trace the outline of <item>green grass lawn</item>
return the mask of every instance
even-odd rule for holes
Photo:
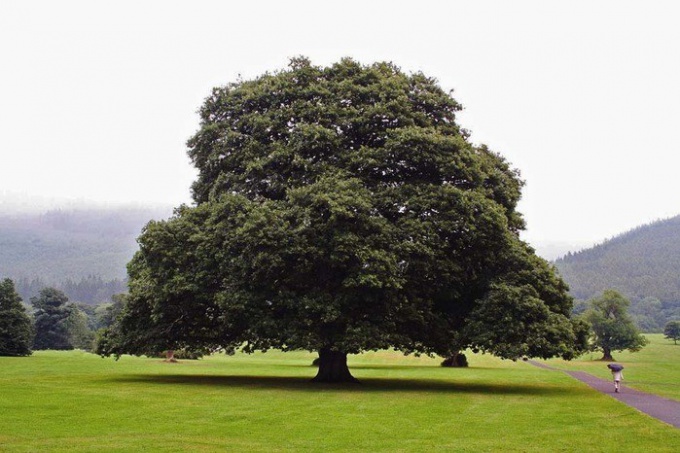
[[[389,351],[349,357],[351,371],[363,383],[351,385],[324,385],[309,382],[316,370],[309,366],[314,356],[306,353],[279,353],[211,357],[201,360],[167,364],[160,360],[124,356],[119,362],[80,352],[38,352],[27,358],[0,358],[0,451],[50,452],[113,451],[320,451],[473,451],[519,451],[523,452],[574,451],[603,452],[676,451],[680,443],[680,431],[596,392],[563,373],[539,369],[522,362],[501,361],[488,356],[471,356],[469,369],[445,369],[438,366],[438,359],[407,357]]]
[[[614,358],[625,367],[623,384],[639,390],[680,401],[680,344],[676,345],[670,340],[664,338],[662,334],[644,334],[651,342],[640,351],[635,353],[625,352],[613,353]],[[561,369],[578,370],[585,371],[601,378],[611,379],[611,373],[606,366],[607,362],[600,361],[601,353],[589,353],[576,360],[568,362],[560,360],[550,360],[545,362],[550,365]]]

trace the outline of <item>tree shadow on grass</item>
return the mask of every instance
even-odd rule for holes
[[[427,365],[402,365],[380,364],[360,364],[358,365],[349,365],[350,370],[360,369],[371,370],[444,370],[442,371],[449,370],[461,373],[484,370],[498,370],[497,367],[472,366],[466,367],[443,367],[439,364]]]
[[[419,365],[409,364],[400,365],[388,364],[351,364],[350,362],[349,367],[350,371],[357,370],[430,370],[455,370],[458,372],[464,373],[469,371],[492,370],[498,370],[498,367],[488,366],[481,366],[477,365],[466,367],[442,367],[439,363]],[[308,363],[297,363],[283,362],[275,364],[278,367],[301,368],[305,368],[309,369],[318,367],[310,362]]]
[[[307,377],[260,376],[244,375],[185,375],[181,374],[165,375],[145,375],[140,374],[119,376],[108,378],[106,382],[124,384],[179,385],[221,387],[257,390],[281,390],[306,392],[329,391],[366,393],[377,392],[419,392],[449,394],[525,395],[535,396],[570,393],[579,393],[578,389],[555,386],[546,386],[523,384],[509,384],[484,382],[476,383],[428,379],[370,378],[362,378],[359,383],[343,384],[314,383]]]
[[[381,364],[358,364],[360,365],[350,364],[349,367],[350,371],[357,370],[436,370],[442,368],[438,365],[403,365]],[[318,366],[310,364],[286,363],[282,363],[275,365],[278,367],[299,368],[314,369],[318,369]]]

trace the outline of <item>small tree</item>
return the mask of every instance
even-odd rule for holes
[[[31,354],[31,346],[33,333],[31,321],[26,311],[21,302],[22,300],[16,291],[12,280],[5,279],[0,282],[0,356],[27,356]]]
[[[69,319],[71,315],[72,308],[67,305],[68,299],[64,293],[54,288],[44,288],[40,293],[38,297],[31,298],[31,302],[35,310],[35,329],[36,333],[34,341],[34,349],[39,350],[47,349],[64,350],[74,349],[69,331]]]
[[[111,302],[103,303],[97,306],[94,311],[95,323],[95,328],[97,329],[107,328],[113,325],[120,314],[124,305],[127,295],[123,293],[119,294],[115,294],[111,296]]]
[[[95,337],[94,333],[90,328],[88,324],[88,317],[86,313],[75,305],[70,304],[66,307],[69,313],[65,321],[66,328],[69,336],[69,341],[73,347],[88,351],[92,350]]]
[[[632,352],[637,352],[648,343],[646,338],[640,333],[627,313],[630,302],[618,292],[613,290],[606,290],[601,297],[590,300],[591,308],[585,313],[584,317],[591,325],[593,337],[593,344],[596,349],[602,350],[603,354],[602,360],[613,361],[612,351],[619,351],[628,350]]]
[[[664,332],[665,338],[669,339],[674,341],[674,344],[677,344],[677,342],[680,338],[680,321],[670,321],[665,325]]]

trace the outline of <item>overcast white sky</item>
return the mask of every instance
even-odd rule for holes
[[[290,56],[303,55],[324,66],[348,55],[364,63],[389,59],[407,71],[420,71],[434,77],[466,107],[459,120],[469,130],[475,143],[486,143],[520,169],[527,183],[521,207],[529,226],[524,238],[536,245],[559,243],[585,245],[595,243],[647,222],[680,214],[680,6],[675,1],[354,1],[139,1],[1,0],[0,5],[0,205],[28,196],[37,204],[50,200],[73,199],[109,203],[160,203],[174,205],[190,201],[189,188],[195,174],[186,155],[185,142],[199,127],[196,111],[212,87],[285,67]]]

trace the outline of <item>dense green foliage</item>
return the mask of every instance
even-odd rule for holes
[[[664,328],[664,334],[665,338],[673,340],[676,345],[678,340],[680,340],[680,321],[669,321]]]
[[[36,349],[74,349],[93,350],[97,332],[111,326],[121,311],[126,294],[119,294],[112,296],[111,301],[93,305],[69,302],[68,297],[61,291],[50,287],[42,289],[40,295],[31,299],[34,309],[36,335],[35,339]]]
[[[74,348],[86,350],[92,350],[95,338],[95,334],[91,327],[90,318],[86,312],[78,308],[78,306],[74,304],[68,304],[69,314],[65,321],[66,328],[69,335],[70,342]]]
[[[641,331],[646,332],[660,332],[668,319],[680,319],[680,303],[664,303],[653,297],[647,297],[641,300],[632,300],[629,312],[632,320]]]
[[[119,325],[105,339],[101,353],[148,353],[150,349],[209,348],[220,347],[230,350],[244,344],[247,351],[275,348],[320,351],[319,380],[351,380],[343,361],[346,354],[392,347],[401,351],[448,355],[470,346],[502,357],[575,355],[580,328],[570,322],[571,298],[551,267],[517,237],[524,224],[516,208],[523,182],[503,158],[485,147],[473,146],[455,120],[461,105],[424,74],[407,75],[389,63],[364,66],[348,59],[324,69],[304,59],[294,59],[287,70],[214,89],[201,109],[201,128],[189,141],[189,155],[200,173],[192,188],[197,207],[180,207],[170,221],[149,223],[139,239],[140,250],[129,264],[130,296]]]
[[[30,319],[23,305],[20,297],[14,287],[14,282],[10,279],[5,279],[0,282],[0,356],[26,356],[31,354],[31,348],[33,337],[33,331]]]
[[[601,297],[592,299],[590,303],[590,309],[585,312],[584,319],[590,323],[593,335],[593,347],[603,352],[603,360],[613,360],[612,352],[627,350],[634,352],[639,351],[646,343],[645,337],[641,335],[628,315],[627,310],[631,303],[619,293],[613,290],[605,290]]]
[[[31,299],[31,303],[34,308],[35,328],[34,349],[39,350],[51,349],[58,350],[68,350],[74,348],[70,328],[74,326],[81,327],[82,325],[80,317],[73,314],[73,306],[67,305],[68,299],[61,291],[51,288],[46,288],[41,291],[39,296]]]
[[[646,332],[660,332],[669,320],[680,320],[680,216],[637,228],[594,247],[580,252],[568,255],[554,262],[560,274],[569,285],[571,294],[577,299],[586,300],[596,296],[607,289],[615,289],[632,301],[630,313],[639,328]]]
[[[0,450],[11,452],[217,452],[415,452],[438,451],[467,452],[675,452],[680,442],[680,430],[657,421],[605,395],[600,394],[563,373],[542,370],[522,362],[501,361],[490,356],[468,354],[470,369],[445,369],[438,366],[439,359],[408,357],[386,351],[349,357],[350,365],[363,386],[327,386],[322,393],[308,380],[313,370],[309,365],[315,354],[271,351],[265,354],[214,356],[170,366],[160,360],[124,356],[117,362],[78,352],[39,351],[27,359],[0,358]],[[634,355],[637,362],[626,367],[626,385],[660,383],[658,389],[680,389],[671,378],[680,375],[680,348],[661,340],[668,351],[659,351],[658,362],[649,360],[649,354],[657,348],[656,343]],[[609,373],[600,361],[594,367]]]
[[[112,295],[111,302],[103,303],[97,306],[88,314],[91,320],[91,329],[96,330],[109,327],[113,325],[120,314],[124,305],[127,295],[121,293],[121,294]]]

